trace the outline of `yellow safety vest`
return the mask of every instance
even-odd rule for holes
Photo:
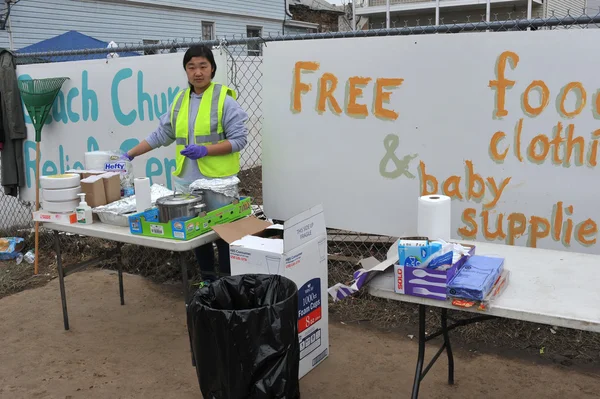
[[[196,118],[194,129],[195,145],[217,144],[226,140],[222,124],[222,119],[225,100],[227,94],[236,99],[235,91],[223,85],[211,83],[202,96]],[[180,153],[188,144],[189,134],[188,130],[189,122],[190,88],[176,95],[171,111],[171,125],[176,137],[176,169],[173,174],[178,177],[181,175],[185,159]],[[229,154],[214,156],[207,156],[197,160],[200,172],[205,176],[214,178],[231,176],[237,174],[240,170],[240,155],[238,151]]]

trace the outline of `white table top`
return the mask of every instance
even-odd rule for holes
[[[600,332],[600,255],[595,255],[475,242],[477,255],[498,255],[505,258],[505,268],[511,272],[507,288],[495,301],[489,311],[485,312],[454,307],[448,302],[394,293],[394,279],[393,270],[389,270],[375,277],[367,286],[371,295],[400,301],[478,313],[575,329]]]
[[[97,222],[90,225],[72,224],[68,225],[64,224],[47,223],[43,223],[44,228],[108,240],[113,241],[172,251],[181,252],[188,251],[205,244],[213,242],[217,240],[218,236],[213,230],[193,239],[185,241],[170,239],[157,238],[131,234],[128,227],[114,226]]]

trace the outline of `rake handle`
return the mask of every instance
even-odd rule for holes
[[[36,146],[36,211],[39,211],[39,195],[40,189],[39,185],[40,177],[40,143],[41,142],[37,141]],[[36,221],[35,226],[35,255],[34,274],[37,275],[39,271],[38,260],[39,262],[39,222]]]

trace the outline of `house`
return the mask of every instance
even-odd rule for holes
[[[488,17],[486,0],[354,0],[357,30],[388,28],[388,7],[387,2],[389,1],[389,27],[422,26],[429,25],[462,23],[486,21]],[[520,19],[564,17],[569,13],[573,16],[581,15],[586,7],[586,0],[490,0],[489,21],[499,21]]]
[[[2,0],[0,7],[0,46],[16,50],[62,34],[73,30],[101,41],[108,42],[139,44],[154,44],[176,40],[181,42],[184,38],[188,41],[201,39],[209,40],[226,37],[251,37],[282,34],[286,27],[284,22],[289,19],[286,0],[130,0]],[[260,55],[260,44],[247,49],[249,55]],[[308,27],[296,26],[295,31],[308,32]]]
[[[336,6],[324,0],[288,0],[289,9],[290,13],[293,17],[293,22],[300,21],[314,24],[315,28],[310,28],[310,33],[325,32],[337,32],[340,17],[345,15],[344,8],[340,6]],[[302,32],[294,32],[290,29],[285,33],[304,33]]]

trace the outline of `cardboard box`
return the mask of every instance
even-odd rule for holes
[[[119,173],[115,172],[109,172],[101,175],[103,181],[105,194],[106,203],[109,204],[113,202],[121,200],[121,181]]]
[[[286,221],[283,226],[276,225],[251,217],[224,225],[216,226],[212,229],[223,239],[230,244],[231,275],[252,274],[277,274],[282,275],[294,281],[298,288],[298,327],[300,347],[300,360],[299,379],[304,376],[322,362],[329,355],[328,312],[327,234],[322,206],[317,206]]]
[[[447,270],[437,270],[407,266],[401,266],[397,261],[394,265],[394,277],[395,286],[394,288],[396,293],[422,297],[439,300],[446,300],[448,296],[446,290],[447,285],[460,269],[466,262],[469,257],[463,256]],[[460,244],[470,249],[469,254],[471,256],[475,254],[475,245]],[[426,273],[426,275],[415,275],[415,273],[420,274]]]
[[[82,193],[86,193],[85,200],[88,205],[93,208],[107,204],[105,191],[103,179],[98,176],[91,176],[81,181],[80,186],[81,184]]]
[[[189,240],[199,236],[209,231],[219,224],[228,223],[250,215],[252,210],[250,197],[243,197],[238,201],[226,206],[210,212],[202,212],[198,217],[190,218],[179,218],[166,223],[159,223],[159,212],[158,208],[153,208],[146,211],[129,216],[129,227],[132,234],[171,239],[182,240]]]
[[[64,213],[52,213],[45,211],[41,210],[33,212],[33,220],[39,222],[45,222],[61,224],[73,224],[77,222],[76,212]]]
[[[105,171],[101,170],[84,170],[72,169],[65,172],[67,173],[71,173],[80,175],[80,179],[85,179],[91,176],[100,175],[106,173]]]

